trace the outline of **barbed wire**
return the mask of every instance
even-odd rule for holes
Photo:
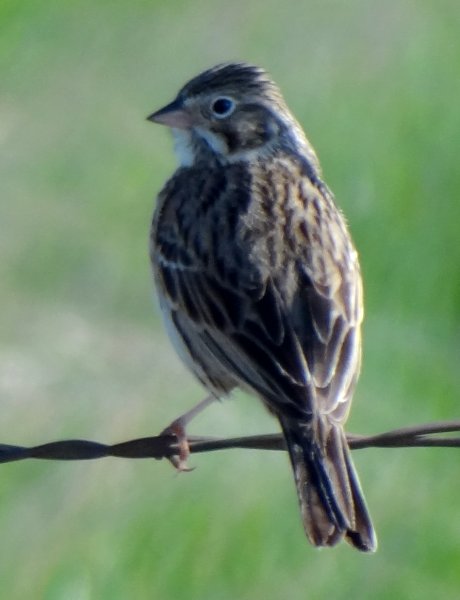
[[[52,442],[30,447],[0,444],[0,463],[4,463],[29,459],[61,460],[92,460],[110,456],[130,459],[153,458],[159,460],[177,455],[179,450],[176,436],[169,434],[146,437],[110,445],[87,440],[65,440]],[[442,447],[460,447],[460,437],[448,436],[444,434],[460,432],[460,421],[443,421],[401,428],[374,435],[346,434],[351,450],[367,448]],[[225,438],[191,436],[187,437],[191,453],[200,453],[234,448],[278,451],[286,449],[282,434],[266,434],[245,437]]]

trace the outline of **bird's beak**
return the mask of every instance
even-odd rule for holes
[[[147,120],[173,128],[186,129],[192,127],[192,120],[190,115],[181,101],[177,99],[164,107],[148,116]]]

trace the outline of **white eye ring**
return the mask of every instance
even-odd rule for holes
[[[235,109],[236,105],[235,101],[231,98],[224,96],[220,96],[212,100],[210,107],[212,114],[217,118],[221,119],[229,116]]]

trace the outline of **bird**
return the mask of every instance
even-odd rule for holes
[[[174,423],[178,439],[183,425],[212,400],[227,397],[237,388],[257,397],[280,424],[292,466],[304,528],[309,541],[316,547],[334,546],[343,539],[360,551],[376,551],[376,537],[344,431],[361,365],[362,282],[358,257],[344,218],[322,176],[319,160],[303,129],[291,113],[279,88],[265,69],[242,61],[216,65],[189,80],[170,103],[148,116],[148,120],[171,128],[178,167],[158,195],[150,232],[150,254],[153,276],[166,329],[179,356],[208,392],[206,400]],[[182,431],[181,460],[187,457],[186,437]]]

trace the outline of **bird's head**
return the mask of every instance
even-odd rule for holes
[[[176,142],[176,151],[182,164],[189,166],[212,157],[222,163],[252,159],[255,153],[263,155],[291,145],[293,150],[299,150],[304,145],[308,145],[302,130],[289,111],[279,89],[263,69],[244,63],[230,63],[217,66],[202,73],[187,83],[179,92],[174,101],[149,116],[149,120],[172,128]]]

